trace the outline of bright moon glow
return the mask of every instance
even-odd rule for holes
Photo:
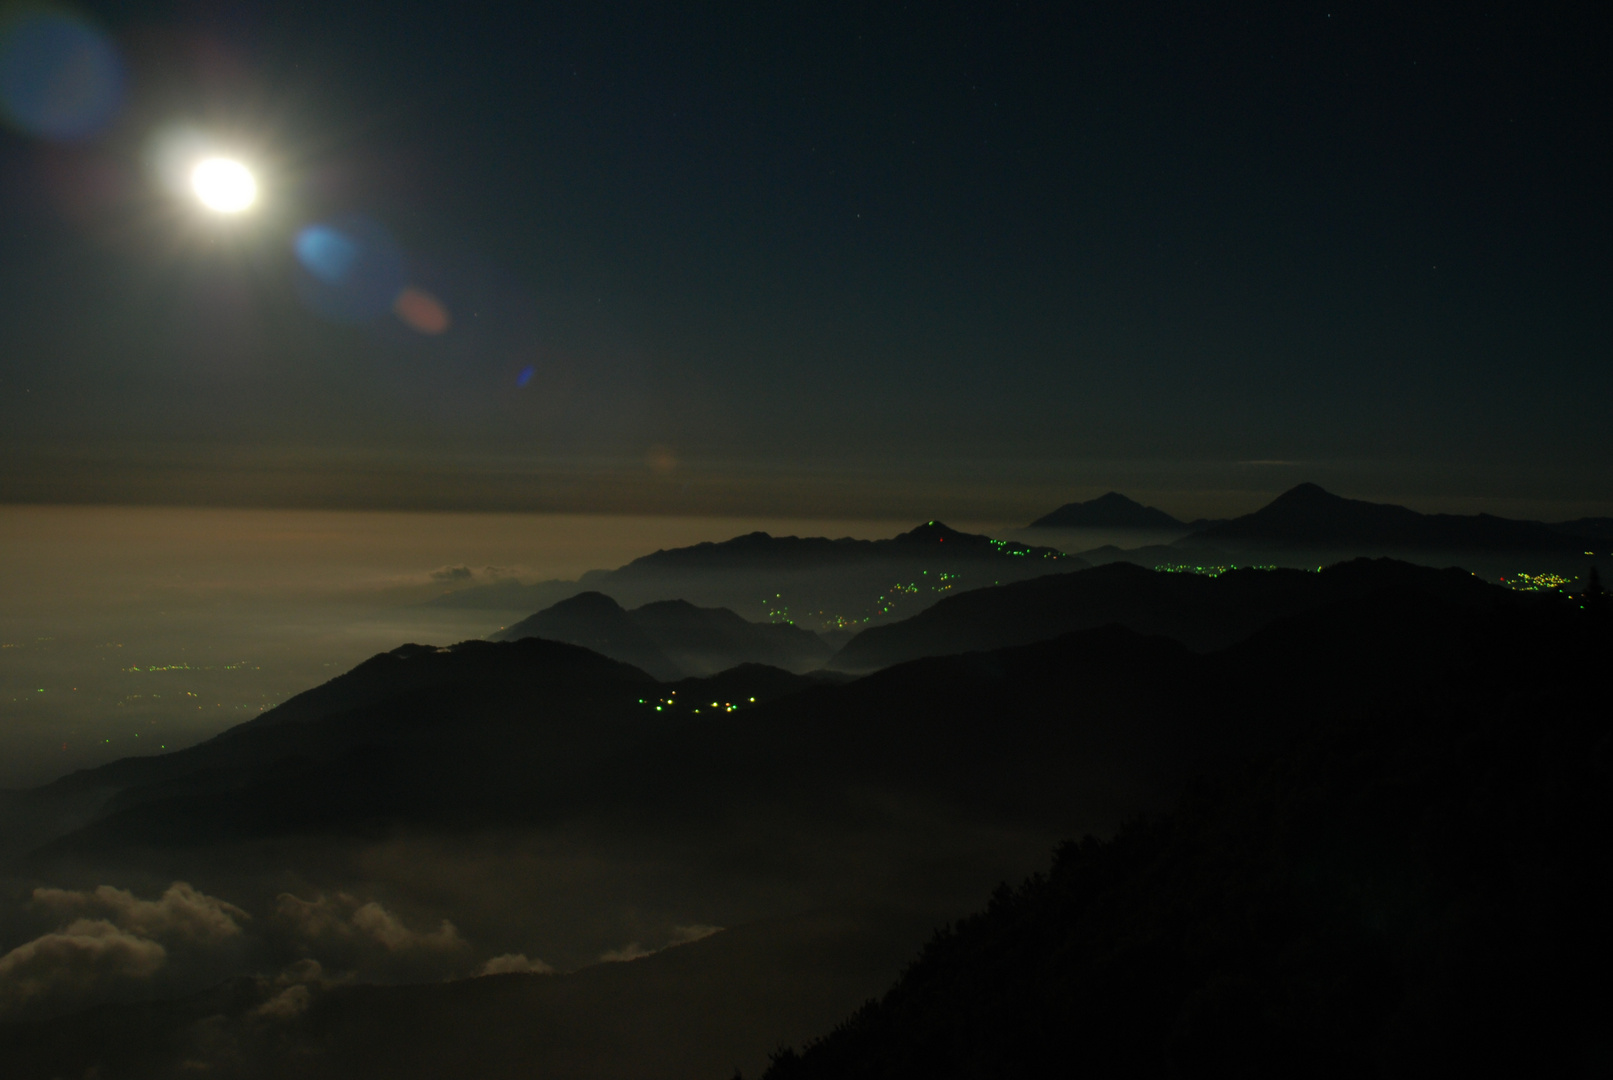
[[[237,213],[246,209],[255,202],[258,191],[256,180],[245,166],[236,161],[223,158],[211,158],[197,164],[191,174],[192,189],[201,202],[210,209],[222,213]]]

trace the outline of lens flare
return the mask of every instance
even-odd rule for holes
[[[74,141],[91,137],[105,129],[120,111],[124,98],[126,78],[123,63],[114,45],[100,30],[66,11],[25,11],[0,17],[0,111],[13,125],[33,135],[53,140]]]
[[[196,165],[191,173],[191,188],[198,198],[207,208],[220,213],[233,214],[246,210],[256,202],[258,191],[257,183],[251,172],[240,162],[225,158],[209,158]]]
[[[294,248],[299,260],[309,272],[326,285],[340,285],[347,277],[359,256],[359,246],[339,230],[323,225],[305,227],[294,240]]]
[[[340,322],[354,323],[367,321],[389,311],[396,311],[407,323],[410,319],[398,306],[406,285],[403,254],[386,230],[367,218],[351,217],[306,226],[298,232],[291,246],[304,272],[297,283],[304,302],[322,316]],[[419,294],[429,303],[413,307],[423,326],[432,326],[430,306],[435,305],[441,311],[442,331],[447,329],[447,311],[424,293]]]
[[[657,444],[649,447],[645,458],[646,464],[651,471],[659,475],[668,475],[677,468],[677,457],[671,448],[662,444]]]
[[[404,289],[399,293],[393,305],[394,312],[406,325],[423,334],[436,335],[446,332],[451,324],[451,318],[446,308],[437,298],[421,289],[412,286]]]

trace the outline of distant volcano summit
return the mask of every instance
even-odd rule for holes
[[[1127,528],[1176,529],[1186,527],[1185,523],[1156,508],[1144,506],[1121,494],[1112,491],[1090,501],[1066,504],[1031,523],[1031,528]]]
[[[1283,493],[1262,509],[1200,531],[1181,543],[1252,544],[1280,547],[1347,547],[1365,550],[1400,550],[1433,549],[1497,551],[1574,551],[1584,549],[1591,541],[1565,533],[1562,526],[1552,526],[1536,521],[1509,519],[1487,514],[1470,515],[1424,514],[1399,505],[1367,502],[1334,495],[1313,483],[1303,483]]]

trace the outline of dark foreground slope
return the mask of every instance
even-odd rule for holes
[[[556,976],[514,976],[395,987],[316,981],[299,1001],[271,974],[163,1005],[118,1004],[37,1023],[0,1025],[8,1076],[166,1076],[354,1075],[378,1064],[391,1076],[483,1075],[700,1076],[759,1066],[758,1048],[799,1039],[836,1006],[849,1013],[927,910],[869,882],[885,871],[967,874],[969,842],[997,848],[1019,828],[1095,819],[1093,799],[1132,817],[1194,772],[1206,778],[1173,814],[1062,850],[1053,869],[936,940],[891,993],[799,1058],[781,1058],[774,1076],[977,1076],[1062,1074],[1078,1061],[1097,1075],[1420,1075],[1469,1058],[1578,1067],[1593,1050],[1602,998],[1575,996],[1581,976],[1612,960],[1601,912],[1610,882],[1609,727],[1603,679],[1609,634],[1566,604],[1474,611],[1422,593],[1382,593],[1288,619],[1210,657],[1114,628],[998,652],[919,660],[845,686],[810,686],[752,711],[668,714],[584,773],[564,812],[601,814],[640,839],[652,862],[729,867],[707,887],[716,896],[823,888],[891,915],[814,922],[806,913],[722,923],[736,929],[641,960]],[[78,858],[113,839],[183,860],[195,838],[146,832],[154,820],[123,821],[113,833],[79,836]],[[275,798],[260,788],[188,801],[166,824]],[[616,842],[596,831],[586,854],[597,859]],[[643,880],[627,883],[634,905],[650,900]],[[780,876],[777,868],[804,858],[805,877]],[[521,888],[520,874],[499,871],[500,888]]]
[[[1005,647],[1108,624],[1120,624],[1139,633],[1166,636],[1197,650],[1221,649],[1280,619],[1340,602],[1387,592],[1436,596],[1460,606],[1482,609],[1504,602],[1509,594],[1458,569],[1438,570],[1386,559],[1359,559],[1320,571],[1240,569],[1216,576],[1158,572],[1123,562],[974,591],[947,599],[904,621],[864,630],[829,661],[832,668],[852,672],[873,670],[922,656]]]
[[[1060,848],[1050,873],[998,893],[987,910],[938,935],[892,990],[821,1040],[776,1058],[768,1079],[1015,1076],[1253,1076],[1607,1075],[1613,1067],[1613,995],[1604,976],[1613,957],[1607,902],[1613,891],[1613,721],[1607,677],[1612,640],[1606,611],[1564,603],[1552,609],[1475,615],[1382,693],[1351,701],[1324,684],[1294,703],[1292,728],[1273,751],[1219,782],[1203,784],[1163,819]],[[1318,643],[1295,636],[1295,651]]]
[[[755,1048],[799,1040],[836,1007],[845,1016],[875,986],[892,949],[971,908],[1007,873],[1018,877],[1061,835],[1108,834],[1126,818],[1165,812],[1193,774],[1211,778],[1201,795],[1166,821],[1081,850],[1093,857],[941,942],[892,1001],[809,1055],[839,1054],[824,1071],[887,1070],[887,1060],[916,1062],[915,1071],[1013,1074],[994,1062],[1067,1051],[1044,1042],[1073,1024],[1101,1064],[1199,1038],[1343,1016],[1347,1035],[1439,987],[1417,972],[1488,960],[1481,942],[1518,924],[1529,947],[1557,948],[1541,904],[1575,928],[1582,912],[1558,901],[1600,881],[1606,719],[1586,702],[1608,642],[1549,604],[1480,610],[1417,591],[1380,592],[1281,621],[1214,655],[1112,626],[981,654],[919,659],[839,687],[759,668],[715,679],[656,685],[621,667],[562,709],[557,678],[509,681],[511,697],[465,699],[413,690],[296,721],[255,725],[264,757],[295,744],[318,759],[290,779],[271,770],[213,784],[205,772],[127,789],[94,822],[35,855],[47,883],[78,872],[78,888],[134,865],[160,882],[187,881],[246,912],[234,950],[257,976],[172,1012],[128,1001],[0,1029],[10,1076],[181,1074],[187,1060],[218,1076],[332,1075],[384,1061],[388,1076],[439,1076],[463,1052],[474,1073],[708,1076],[760,1065]],[[409,926],[449,917],[461,942],[416,986],[343,986],[356,970],[386,981],[384,968],[285,915],[342,899],[409,912]],[[627,965],[588,967],[648,915],[731,930]],[[446,672],[570,646],[525,642],[417,652],[396,662]],[[485,961],[520,950],[575,973],[554,982],[468,979]],[[845,933],[801,930],[810,912],[886,912]],[[281,1001],[302,963],[316,957],[334,977]],[[1510,893],[1492,911],[1486,867],[1495,862]],[[155,1056],[120,1066],[142,1044]]]

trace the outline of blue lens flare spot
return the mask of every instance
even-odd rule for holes
[[[111,40],[94,26],[64,11],[27,10],[0,19],[0,111],[10,123],[30,134],[53,140],[70,141],[91,137],[105,128],[120,111],[124,98],[126,78],[123,62]]]
[[[531,365],[526,365],[519,373],[516,378],[516,385],[523,388],[527,386],[531,380],[534,374],[534,367]]]
[[[365,322],[392,310],[405,289],[405,262],[400,248],[385,229],[367,218],[353,217],[309,225],[298,232],[291,245],[303,273],[298,280],[299,291],[304,303],[320,315],[337,322]]]
[[[358,258],[359,250],[355,243],[336,229],[322,225],[314,225],[300,230],[294,242],[295,252],[302,265],[319,280],[329,285],[339,285],[349,274]]]

